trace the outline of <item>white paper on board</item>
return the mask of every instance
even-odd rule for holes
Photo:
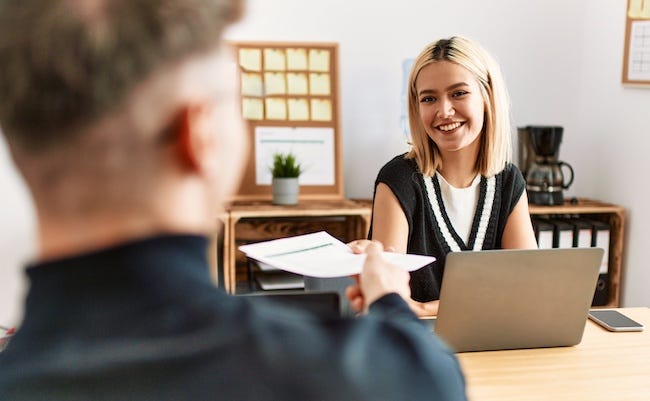
[[[274,153],[280,152],[285,154],[289,152],[293,153],[298,163],[300,163],[304,171],[299,178],[300,185],[335,185],[335,177],[334,128],[323,127],[255,127],[255,151],[256,185],[270,185],[272,179],[270,168],[272,166]]]

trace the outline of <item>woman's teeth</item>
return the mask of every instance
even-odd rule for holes
[[[460,122],[456,122],[454,123],[448,124],[439,126],[438,129],[442,131],[450,131],[459,127],[461,124]]]

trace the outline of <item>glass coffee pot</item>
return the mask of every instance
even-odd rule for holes
[[[542,205],[560,205],[564,203],[563,192],[573,183],[574,173],[571,165],[563,161],[558,160],[559,147],[562,140],[563,128],[555,126],[528,126],[527,129],[534,158],[527,168],[526,177],[526,186],[530,203]],[[569,173],[567,178],[564,173],[563,169]]]

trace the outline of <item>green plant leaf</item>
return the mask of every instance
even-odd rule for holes
[[[285,154],[283,153],[273,153],[273,165],[269,167],[271,173],[274,178],[294,178],[299,177],[303,170],[301,166],[297,161],[294,155],[290,152]]]

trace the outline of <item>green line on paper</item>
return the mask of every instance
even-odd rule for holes
[[[266,255],[266,257],[272,257],[283,256],[291,254],[300,253],[309,251],[333,245],[333,243],[324,243],[326,244],[322,244],[315,246],[303,249],[299,249],[297,250],[280,253],[270,255]]]

